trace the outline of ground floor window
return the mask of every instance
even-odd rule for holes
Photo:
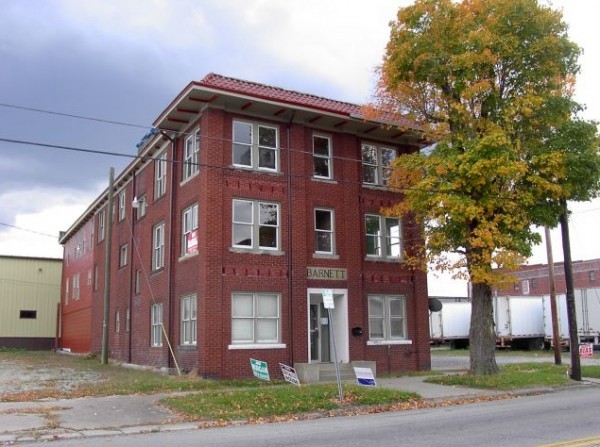
[[[394,295],[369,295],[368,299],[369,307],[369,336],[370,340],[384,341],[393,340],[404,340],[407,338],[406,329],[406,308],[405,297]]]
[[[181,298],[181,306],[180,310],[181,316],[181,345],[197,345],[197,297],[194,293],[193,295],[188,295]]]
[[[162,347],[162,304],[153,304],[151,308],[151,347]]]
[[[280,342],[280,298],[279,294],[271,293],[247,293],[240,292],[232,294],[232,344],[271,344]]]

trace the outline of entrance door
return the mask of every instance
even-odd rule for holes
[[[309,359],[311,363],[326,363],[334,361],[333,340],[331,336],[331,329],[335,330],[335,335],[336,349],[338,361],[345,362],[349,362],[349,350],[347,306],[347,289],[333,289],[333,295],[335,306],[331,311],[331,316],[333,321],[329,321],[329,311],[324,307],[322,295],[323,289],[311,289],[308,289],[308,305],[309,313],[308,317],[309,343]]]
[[[330,362],[330,339],[328,313],[322,302],[320,303],[310,304],[310,342],[311,362]]]

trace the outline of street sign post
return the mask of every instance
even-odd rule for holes
[[[337,358],[337,351],[335,337],[334,322],[332,314],[332,310],[334,309],[334,305],[333,290],[329,289],[322,289],[323,306],[327,309],[328,313],[329,323],[329,329],[333,347],[334,361],[335,365],[338,388],[339,400],[341,404],[343,401],[343,393],[341,381],[340,368]]]

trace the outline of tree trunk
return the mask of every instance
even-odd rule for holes
[[[472,309],[469,340],[470,344],[470,368],[469,373],[473,375],[487,375],[496,374],[499,370],[495,358],[496,336],[494,326],[492,292],[491,286],[484,284],[473,284]]]

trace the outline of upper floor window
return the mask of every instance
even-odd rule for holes
[[[266,202],[247,200],[233,199],[233,247],[256,249],[277,250],[279,246],[279,204]]]
[[[145,216],[147,211],[147,203],[146,198],[145,196],[141,196],[137,201],[136,206],[137,204],[137,218],[138,220]]]
[[[185,141],[183,160],[183,180],[187,180],[199,171],[199,160],[200,138],[200,130],[198,129],[187,137]]]
[[[161,197],[166,193],[167,171],[167,153],[168,152],[164,151],[156,157],[155,162],[155,179],[154,196],[155,200]]]
[[[373,257],[390,258],[400,258],[402,249],[401,230],[400,220],[392,218],[371,214],[365,214],[365,247],[367,256]]]
[[[73,300],[78,300],[80,297],[80,275],[81,274],[77,273],[73,275],[72,286],[73,292],[72,290],[73,296]]]
[[[152,266],[152,270],[157,270],[164,267],[165,241],[165,226],[164,222],[157,225],[153,228],[153,247]]]
[[[382,147],[367,143],[361,145],[362,167],[362,180],[364,184],[377,185],[383,186],[387,184],[391,171],[391,166],[393,161],[397,155],[396,149],[386,147]]]
[[[315,178],[330,179],[332,178],[332,162],[331,141],[330,137],[319,135],[313,135],[313,174]]]
[[[334,254],[334,218],[333,210],[325,209],[315,209],[315,252],[323,254]]]
[[[127,244],[125,244],[120,247],[119,260],[119,267],[123,267],[127,265],[127,256],[128,248]]]
[[[120,192],[119,197],[119,208],[118,217],[119,221],[121,221],[125,219],[126,211],[126,191],[124,190]]]
[[[198,248],[198,205],[194,204],[183,211],[182,216],[182,256],[197,252]]]
[[[278,145],[278,129],[275,127],[254,123],[239,121],[233,121],[233,165],[258,170],[277,171],[279,168]]]
[[[370,295],[368,298],[369,314],[369,336],[370,340],[380,340],[384,341],[395,340],[403,340],[407,338],[406,330],[405,301],[404,297],[400,296],[386,295]]]
[[[590,282],[592,282],[596,280],[596,271],[594,270],[590,270],[588,273],[588,277]]]
[[[106,213],[106,209],[102,209],[98,214],[98,242],[100,242],[104,240],[105,234],[105,227]]]

